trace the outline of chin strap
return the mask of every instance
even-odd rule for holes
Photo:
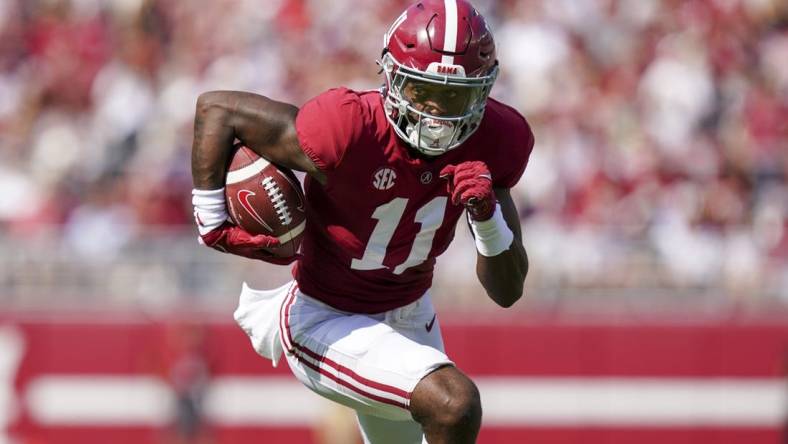
[[[474,235],[477,250],[482,256],[489,257],[495,256],[509,249],[515,236],[504,220],[500,204],[496,204],[492,217],[486,220],[478,221],[473,219],[468,214],[469,223]]]

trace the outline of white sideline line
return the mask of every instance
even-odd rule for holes
[[[173,416],[174,398],[171,391],[164,382],[157,378],[141,376],[123,377],[96,375],[84,375],[82,376],[46,376],[35,379],[29,386],[24,398],[32,416],[39,424],[47,425],[165,425]]]
[[[483,403],[485,423],[499,425],[529,424],[575,426],[633,425],[662,426],[707,426],[722,427],[745,426],[779,427],[785,420],[788,387],[783,379],[687,379],[647,378],[553,379],[489,378],[478,381]]]
[[[735,427],[781,427],[788,413],[788,389],[784,380],[774,378],[512,378],[477,377],[484,410],[484,424],[488,426],[647,426],[652,427],[711,426],[720,428]],[[172,420],[174,413],[174,397],[165,384],[155,378],[136,376],[50,376],[37,378],[29,385],[25,398],[30,414],[35,421],[47,425],[160,425]],[[328,404],[291,377],[228,377],[214,378],[205,399],[207,414],[215,424],[230,426],[274,425],[309,426],[319,419]]]
[[[319,420],[326,411],[328,401],[315,394],[291,377],[271,377],[267,378],[251,377],[226,377],[214,384],[206,399],[206,407],[207,413],[214,423],[230,426],[244,426],[262,424],[297,425],[310,425]]]

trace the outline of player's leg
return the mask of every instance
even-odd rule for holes
[[[429,444],[456,444],[475,443],[481,424],[482,409],[479,393],[474,383],[454,366],[444,366],[423,378],[412,392],[410,406],[413,417],[420,423]]]
[[[473,382],[453,365],[445,365],[426,375],[417,385],[411,395],[410,409],[415,420],[419,422],[430,444],[451,443],[474,443],[479,430],[481,421],[481,405],[478,390]],[[440,330],[440,325],[429,297],[426,296],[415,303],[388,313],[387,322],[403,335],[419,343],[431,346],[443,351],[444,347]]]
[[[337,403],[332,403],[322,415],[318,423],[314,425],[313,436],[316,438],[314,444],[361,444],[358,424],[355,412],[348,408]]]
[[[429,296],[426,295],[417,301],[404,307],[388,312],[385,317],[385,323],[392,327],[395,331],[420,344],[432,347],[442,352],[445,351],[439,322]],[[423,442],[423,433],[421,424],[415,420],[405,421],[393,421],[371,415],[358,413],[358,421],[365,444],[393,444],[410,443],[419,444]],[[404,355],[403,360],[408,359]]]
[[[365,444],[422,444],[424,434],[429,444],[458,443],[475,443],[480,428],[481,418],[481,406],[478,392],[474,384],[453,366],[444,366],[422,379],[412,394],[410,408],[415,421],[393,421],[375,416],[362,414],[357,415]]]
[[[423,438],[422,427],[417,421],[394,421],[371,415],[358,413],[357,416],[360,429],[365,444],[421,444]]]
[[[343,313],[305,296],[294,287],[282,306],[280,327],[288,363],[298,379],[318,394],[352,408],[358,412],[360,424],[369,441],[376,444],[383,438],[399,444],[421,444],[421,434],[409,408],[411,393],[424,376],[451,362],[441,350],[410,339],[386,322],[386,315],[370,316]],[[424,331],[429,318],[419,326]],[[369,420],[370,416],[379,417],[381,421]]]

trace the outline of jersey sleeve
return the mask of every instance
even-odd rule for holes
[[[524,117],[514,110],[510,110],[505,129],[498,133],[500,136],[496,159],[491,163],[494,188],[512,188],[518,183],[525,170],[535,142],[533,132]]]
[[[325,173],[331,173],[339,166],[348,151],[362,139],[367,115],[358,95],[354,92],[345,88],[335,88],[327,91],[310,100],[300,108],[296,118],[296,128],[298,139],[302,149],[309,158]]]

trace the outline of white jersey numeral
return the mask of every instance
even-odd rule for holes
[[[396,198],[391,201],[378,207],[371,217],[378,220],[367,244],[363,257],[360,259],[353,259],[351,265],[351,269],[362,270],[372,270],[384,268],[383,261],[385,257],[387,247],[404,213],[408,200],[405,198]]]
[[[387,248],[404,214],[408,199],[404,198],[396,198],[391,201],[378,207],[373,214],[371,218],[378,220],[368,242],[362,259],[352,259],[351,268],[358,270],[373,270],[385,268],[383,264]],[[400,275],[409,268],[420,264],[426,260],[432,247],[434,237],[444,220],[447,197],[441,196],[435,198],[419,209],[415,216],[415,222],[420,224],[421,228],[414,241],[407,259],[393,270],[394,274]]]
[[[437,230],[439,229],[443,222],[447,200],[446,196],[441,196],[435,198],[424,206],[419,209],[415,217],[415,221],[421,224],[421,228],[415,239],[408,257],[405,262],[395,267],[394,274],[400,275],[407,269],[420,264],[426,260],[432,247],[433,240]]]

